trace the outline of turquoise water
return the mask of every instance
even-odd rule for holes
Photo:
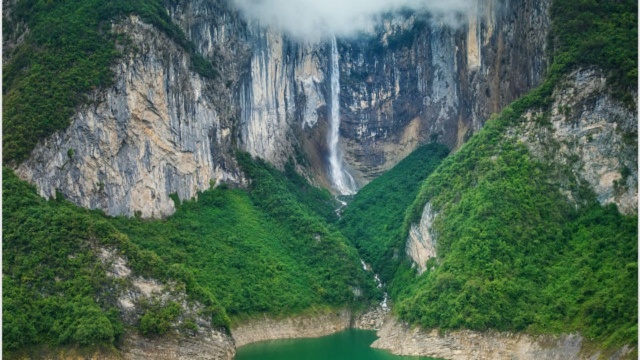
[[[320,338],[308,339],[290,339],[259,342],[240,347],[234,360],[419,360],[430,360],[433,358],[410,356],[397,356],[382,350],[369,348],[370,344],[376,339],[375,331],[370,331],[351,329]]]

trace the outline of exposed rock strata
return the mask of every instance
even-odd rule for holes
[[[494,113],[498,112],[505,106],[537,85],[541,80],[546,66],[545,45],[549,22],[549,0],[508,1],[479,1],[475,11],[468,14],[468,23],[457,29],[414,15],[404,19],[391,19],[384,23],[373,38],[342,42],[341,54],[342,106],[343,122],[341,126],[346,159],[361,182],[367,182],[390,168],[421,144],[436,140],[452,148],[458,147]]]
[[[298,43],[272,29],[246,22],[225,0],[201,0],[167,5],[169,14],[195,45],[197,51],[215,63],[220,77],[206,80],[191,70],[189,53],[158,30],[132,17],[114,27],[114,31],[131,36],[133,52],[126,50],[122,62],[114,67],[115,85],[90,95],[94,103],[80,107],[69,128],[42,141],[16,172],[37,186],[42,196],[53,197],[59,190],[66,198],[83,207],[104,209],[107,214],[162,218],[173,213],[175,207],[168,194],[174,193],[187,200],[217,181],[243,182],[232,155],[236,146],[281,167],[292,158],[298,170],[318,185],[331,186],[327,178],[328,82],[328,43]],[[519,0],[500,7],[497,0],[481,4],[469,17],[469,24],[456,29],[414,15],[387,20],[373,35],[351,40],[339,40],[341,91],[341,143],[348,167],[361,185],[380,175],[421,144],[437,139],[452,148],[458,146],[494,112],[539,83],[544,67],[544,42],[548,28],[548,0]]]
[[[220,101],[214,95],[215,85],[191,71],[189,55],[160,31],[132,16],[120,24],[114,25],[114,32],[129,35],[138,51],[128,54],[115,68],[115,86],[93,94],[95,104],[83,106],[73,118],[71,126],[40,143],[28,159],[17,170],[19,176],[37,185],[40,194],[46,197],[55,197],[57,191],[76,204],[89,208],[99,208],[111,215],[132,215],[138,212],[143,217],[157,217],[169,215],[176,209],[169,195],[175,193],[182,199],[191,199],[201,191],[220,181],[242,182],[242,178],[230,153],[232,124],[229,118],[222,118],[216,104]]]
[[[501,360],[553,360],[576,359],[597,359],[600,353],[589,353],[583,346],[583,340],[581,336],[572,334],[555,336],[549,335],[536,337],[524,334],[489,332],[478,332],[466,330],[453,331],[440,335],[437,330],[426,331],[416,327],[412,328],[400,322],[396,319],[389,319],[378,333],[379,339],[373,343],[371,347],[389,350],[396,355],[425,356],[455,360],[484,359]],[[625,358],[631,351],[626,347],[609,357],[613,359]]]
[[[380,330],[389,317],[390,309],[389,307],[384,308],[381,306],[377,306],[364,313],[357,316],[354,320],[352,326],[353,328],[365,330]]]
[[[171,336],[166,336],[158,338],[151,338],[143,337],[137,334],[131,334],[125,338],[122,354],[122,357],[127,360],[144,360],[148,359],[167,360],[231,360],[235,355],[235,348],[230,337],[222,333],[216,332],[211,333],[177,337]]]
[[[340,39],[341,112],[343,119],[340,130],[342,144],[348,164],[362,185],[391,167],[421,144],[437,139],[453,148],[459,145],[493,113],[538,84],[546,67],[544,47],[549,26],[549,0],[520,0],[502,5],[496,0],[478,3],[477,9],[468,15],[468,24],[457,29],[414,15],[389,19],[371,34],[355,39]],[[328,68],[329,42],[301,43],[288,38],[274,29],[261,27],[258,23],[241,24],[238,14],[222,0],[177,5],[171,8],[172,15],[204,55],[238,63],[229,80],[235,94],[234,103],[239,112],[238,141],[243,149],[280,167],[293,154],[301,170],[318,183],[328,186],[326,175],[326,140],[329,90]]]

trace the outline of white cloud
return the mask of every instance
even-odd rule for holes
[[[251,21],[257,21],[264,26],[273,26],[293,37],[309,40],[314,40],[327,37],[333,34],[344,37],[351,36],[372,28],[376,21],[382,14],[395,12],[404,9],[419,11],[428,11],[438,18],[447,21],[459,18],[457,14],[464,13],[476,5],[478,0],[232,0],[238,9]]]

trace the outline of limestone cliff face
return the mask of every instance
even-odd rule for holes
[[[527,120],[521,125],[511,130],[510,135],[527,145],[533,155],[543,161],[551,161],[570,172],[557,176],[564,179],[563,192],[571,201],[579,205],[580,200],[570,184],[574,178],[577,183],[586,185],[594,191],[599,202],[604,205],[614,203],[623,214],[637,214],[638,182],[637,114],[608,93],[605,76],[595,69],[581,69],[570,74],[556,90],[550,116],[550,125],[541,126],[536,113],[530,112],[525,115]]]
[[[153,27],[133,16],[114,26],[114,32],[126,34],[131,38],[136,51],[125,51],[125,57],[115,68],[115,86],[92,94],[94,103],[82,107],[73,118],[71,126],[38,145],[29,159],[20,165],[17,172],[21,177],[37,185],[42,196],[53,197],[58,190],[68,199],[82,207],[99,208],[112,215],[132,215],[138,211],[143,217],[157,217],[169,215],[175,210],[169,195],[175,193],[182,199],[191,199],[200,191],[219,181],[243,181],[230,151],[232,142],[231,131],[234,125],[222,98],[215,91],[218,85],[199,76],[191,70],[189,57],[181,48]]]
[[[341,145],[344,149],[347,165],[362,185],[394,165],[419,145],[436,139],[453,148],[459,145],[493,113],[538,84],[545,68],[544,45],[549,26],[549,0],[521,0],[502,5],[497,1],[478,3],[478,7],[460,27],[455,28],[420,15],[400,16],[388,19],[371,34],[352,39],[340,39],[341,116]],[[222,0],[197,2],[172,9],[173,16],[204,55],[238,63],[229,82],[233,88],[238,120],[238,146],[281,167],[293,154],[301,171],[320,184],[328,186],[326,163],[329,102],[329,42],[302,43],[292,40],[273,29],[254,23],[242,25],[233,9]]]
[[[577,207],[583,202],[578,191],[580,185],[592,190],[602,205],[615,204],[620,212],[628,215],[637,214],[638,190],[638,172],[637,113],[613,97],[607,88],[606,77],[596,69],[578,69],[568,75],[557,85],[553,95],[554,101],[548,114],[531,110],[524,115],[521,123],[516,124],[507,131],[507,136],[526,145],[535,159],[550,164],[553,171],[548,176],[560,185],[562,193]],[[432,227],[437,216],[428,202],[424,208],[420,222],[411,226],[406,242],[406,252],[421,274],[425,269],[425,264],[428,259],[436,256],[436,235]]]
[[[342,120],[341,131],[346,150],[346,159],[362,182],[369,181],[388,169],[421,144],[437,140],[452,148],[458,147],[493,114],[534,87],[541,81],[546,64],[545,59],[545,42],[549,27],[549,1],[545,0],[501,2],[495,1],[478,2],[476,10],[468,15],[467,23],[455,29],[427,17],[412,15],[404,19],[390,19],[384,23],[373,38],[342,42]]]
[[[315,173],[315,178],[322,178],[324,172],[324,158],[323,149],[326,142],[318,126],[319,119],[326,118],[327,105],[326,87],[328,63],[326,46],[322,44],[294,43],[273,29],[263,29],[254,24],[250,30],[250,39],[253,52],[248,73],[241,79],[239,95],[240,121],[240,130],[239,134],[241,147],[252,154],[266,159],[280,168],[289,158],[303,155],[313,163],[307,163],[308,170]]]
[[[235,346],[240,347],[255,342],[280,339],[307,338],[319,337],[335,333],[346,329],[350,327],[352,315],[349,311],[345,310],[312,316],[299,316],[280,319],[274,319],[267,317],[257,318],[243,323],[232,329],[232,335],[234,340]]]
[[[232,155],[237,147],[281,167],[292,158],[297,169],[316,184],[331,187],[327,177],[327,142],[330,87],[328,42],[300,43],[259,24],[246,22],[227,0],[200,0],[168,5],[168,12],[203,56],[215,63],[220,76],[207,80],[191,70],[188,53],[156,29],[132,17],[114,27],[114,31],[127,34],[134,41],[130,49],[123,49],[124,59],[114,67],[116,85],[90,94],[94,103],[79,108],[69,128],[43,141],[17,170],[18,175],[37,185],[42,196],[54,197],[57,191],[80,206],[103,209],[110,215],[161,217],[172,214],[175,206],[168,195],[175,193],[184,200],[220,181],[244,183]],[[361,186],[385,171],[422,143],[438,139],[454,149],[492,113],[539,82],[544,68],[544,41],[548,27],[548,0],[519,0],[500,7],[497,0],[481,4],[464,25],[453,29],[419,14],[388,19],[372,34],[355,39],[339,39],[342,119],[340,133],[347,166]]]

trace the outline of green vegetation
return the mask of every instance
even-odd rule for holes
[[[10,171],[4,169],[3,174],[3,350],[12,350],[29,345],[47,341],[54,345],[77,343],[85,345],[95,342],[112,342],[122,334],[123,328],[113,307],[108,304],[108,293],[104,293],[104,286],[110,283],[95,253],[91,248],[91,238],[96,243],[110,243],[118,236],[113,232],[104,230],[101,224],[92,224],[92,218],[89,214],[70,207],[63,203],[47,202],[38,196],[33,188],[20,180]]]
[[[552,11],[554,49],[552,65],[543,84],[505,109],[455,155],[445,161],[424,184],[414,203],[408,210],[402,234],[406,236],[410,224],[417,221],[427,200],[439,215],[433,227],[438,237],[438,260],[428,265],[434,269],[417,278],[407,263],[400,267],[389,291],[398,302],[396,311],[405,319],[426,327],[516,330],[535,332],[563,332],[578,331],[605,346],[637,343],[637,217],[622,216],[614,207],[600,207],[591,192],[569,177],[560,165],[544,164],[531,159],[525,147],[503,136],[508,127],[518,123],[526,110],[534,109],[541,113],[539,126],[545,126],[548,116],[545,111],[551,102],[551,93],[566,73],[580,66],[596,65],[607,73],[613,94],[628,102],[628,89],[636,86],[637,48],[625,45],[637,42],[637,4],[633,2],[564,1],[554,3]],[[560,182],[576,194],[581,207],[573,207],[560,192]]]
[[[125,257],[134,274],[164,280],[170,280],[184,287],[189,295],[205,306],[204,316],[208,313],[214,326],[228,327],[229,321],[216,299],[194,281],[191,272],[178,265],[172,266],[164,262],[154,253],[139,248],[113,226],[113,220],[96,211],[87,211],[61,199],[48,201],[38,195],[33,187],[17,178],[13,172],[5,168],[3,175],[3,354],[7,355],[16,350],[39,344],[51,346],[75,345],[84,346],[116,343],[123,333],[124,327],[116,307],[118,294],[125,284],[120,280],[107,276],[106,267],[100,257],[101,248],[115,251]],[[159,332],[164,328],[149,321],[154,314],[149,314],[146,326],[151,332]],[[155,312],[162,313],[157,305]]]
[[[400,186],[404,171],[428,165],[424,156],[411,156],[401,163],[403,170],[393,169],[358,193],[347,209],[341,225],[344,233],[358,248],[363,256],[374,264],[374,269],[383,273],[395,270],[388,290],[396,305],[395,310],[401,318],[424,327],[445,329],[464,328],[479,330],[491,329],[537,333],[579,332],[605,348],[637,343],[637,216],[622,216],[613,205],[604,207],[598,204],[593,193],[576,181],[571,182],[559,165],[542,163],[531,158],[526,147],[505,135],[506,129],[520,120],[509,106],[501,115],[491,121],[458,152],[445,160],[424,182],[406,214],[402,227],[392,224],[403,210],[393,207],[397,203],[406,204],[410,199],[398,199],[396,191],[410,195],[413,191]],[[398,266],[410,224],[418,222],[427,201],[438,215],[433,225],[437,238],[438,258],[428,261],[428,270],[419,277],[406,260]],[[574,192],[580,205],[577,209],[560,191],[560,183]],[[516,108],[529,101],[526,97],[513,104]],[[545,118],[543,114],[540,126],[544,126]]]
[[[34,345],[61,346],[116,345],[125,328],[116,306],[118,293],[125,285],[122,280],[107,276],[107,267],[100,258],[101,248],[112,249],[123,256],[136,275],[176,283],[176,288],[185,289],[190,299],[202,303],[214,326],[229,327],[228,315],[238,318],[266,312],[276,316],[306,312],[311,310],[363,305],[377,295],[373,281],[361,270],[356,252],[339,233],[318,214],[331,213],[332,200],[328,192],[315,189],[292,172],[282,173],[260,160],[253,160],[247,154],[239,154],[238,159],[251,181],[250,191],[230,189],[224,185],[198,194],[198,199],[182,202],[173,216],[164,220],[144,220],[136,218],[108,217],[101,212],[82,209],[62,199],[48,201],[38,196],[33,187],[18,179],[11,170],[3,169],[3,355],[10,355]],[[176,302],[161,303],[151,299],[141,306],[144,313],[135,328],[146,335],[166,334],[183,311]],[[197,325],[187,320],[184,328],[191,329]],[[355,289],[363,290],[359,298],[354,295]],[[317,203],[315,211],[309,207]]]
[[[524,112],[531,109],[538,113],[539,126],[546,126],[553,91],[568,72],[579,67],[595,66],[605,71],[613,94],[630,105],[629,90],[637,84],[637,47],[628,45],[637,43],[637,3],[630,1],[613,2],[572,0],[554,3],[552,11],[553,62],[542,85],[506,108],[499,116],[492,120],[458,152],[445,160],[423,184],[414,202],[407,210],[403,228],[397,236],[379,231],[380,237],[350,230],[377,226],[377,214],[384,214],[384,206],[367,209],[374,216],[358,217],[364,224],[345,224],[345,234],[360,248],[364,255],[379,247],[406,240],[410,224],[418,222],[427,201],[438,215],[433,226],[437,237],[438,258],[429,261],[427,271],[419,277],[407,261],[398,267],[389,288],[390,295],[396,302],[395,310],[402,319],[426,327],[512,330],[540,333],[578,332],[606,348],[637,343],[637,216],[622,216],[613,205],[604,207],[598,204],[593,193],[558,164],[542,163],[531,158],[525,146],[503,136],[507,129],[519,123]],[[560,191],[561,185],[574,193],[579,206],[570,203]],[[378,191],[384,195],[378,202],[385,204],[393,202],[391,194]],[[368,199],[360,192],[352,204],[363,203]],[[391,262],[392,251],[381,256]]]
[[[550,175],[555,173],[551,166],[531,159],[525,146],[502,136],[511,119],[507,115],[492,121],[456,154],[449,158],[428,178],[407,215],[404,234],[409,224],[418,220],[427,200],[438,214],[433,230],[438,234],[438,260],[432,263],[433,269],[418,277],[412,276],[407,263],[402,267],[392,285],[392,294],[398,301],[396,310],[402,318],[426,327],[513,330],[535,332],[579,332],[606,345],[618,345],[637,342],[637,218],[620,215],[615,206],[601,207],[589,190],[577,188],[587,203],[576,210],[559,191],[558,179]]]
[[[550,37],[550,48],[554,49],[554,61],[563,66],[570,69],[580,66],[594,65],[604,70],[611,82],[611,88],[615,90],[615,94],[630,102],[629,90],[636,89],[638,76],[637,65],[638,52],[637,41],[637,32],[638,26],[637,17],[638,5],[637,1],[631,0],[612,1],[608,0],[559,0],[553,2],[551,9],[552,25],[553,30]]]
[[[248,154],[239,154],[238,158],[245,172],[252,180],[249,192],[227,189],[224,185],[199,194],[197,200],[183,202],[173,216],[164,221],[153,221],[118,218],[115,225],[135,243],[158,254],[168,264],[181,264],[194,271],[196,280],[218,298],[230,316],[249,315],[264,312],[283,315],[302,311],[315,306],[341,306],[354,301],[354,296],[351,287],[362,287],[366,282],[355,252],[338,232],[329,228],[326,222],[298,200],[297,195],[288,190],[291,185],[283,174],[261,160],[253,161]],[[327,192],[325,201],[331,199]]]
[[[144,335],[148,335],[153,334],[158,335],[162,335],[166,333],[170,330],[173,320],[174,322],[181,313],[181,308],[179,304],[173,301],[163,306],[163,305],[156,301],[148,306],[145,313],[142,317],[140,323],[140,329]]]
[[[374,268],[384,282],[390,282],[402,257],[394,256],[394,254],[404,254],[405,239],[401,237],[401,232],[406,210],[411,204],[418,192],[420,185],[448,154],[448,150],[445,146],[433,143],[418,148],[394,167],[361,189],[346,209],[339,224],[341,232],[349,239],[358,250],[361,257]]]
[[[579,332],[606,347],[637,343],[637,217],[622,216],[614,206],[600,207],[592,193],[577,181],[562,177],[566,169],[532,159],[525,146],[505,137],[505,129],[518,123],[526,110],[535,109],[543,126],[552,93],[566,73],[579,67],[594,66],[605,71],[613,94],[628,104],[633,103],[627,90],[637,85],[637,2],[629,0],[565,0],[552,3],[551,63],[544,84],[508,107],[454,155],[444,160],[447,151],[435,143],[421,148],[387,173],[360,191],[338,222],[330,195],[307,184],[288,163],[283,174],[262,161],[241,153],[236,158],[251,181],[248,191],[221,186],[198,194],[198,199],[179,203],[175,215],[163,221],[106,217],[102,212],[83,210],[62,199],[47,201],[38,196],[33,187],[18,179],[11,170],[3,169],[3,355],[9,355],[34,346],[115,346],[126,330],[117,310],[117,294],[125,285],[123,281],[107,275],[107,267],[100,258],[101,249],[113,250],[124,257],[134,274],[173,283],[203,305],[214,326],[229,328],[230,320],[258,314],[287,315],[319,308],[356,306],[379,296],[373,283],[360,268],[357,255],[337,226],[389,284],[399,317],[425,327],[513,330],[535,333]],[[3,161],[16,164],[25,159],[38,141],[68,126],[75,108],[86,101],[88,91],[113,84],[112,64],[121,56],[115,44],[127,45],[127,38],[110,33],[110,22],[133,12],[160,29],[192,54],[192,67],[204,76],[215,77],[215,68],[199,55],[168,16],[161,0],[74,0],[68,1],[20,0],[3,24],[5,36],[12,37],[16,22],[26,24],[29,31],[3,68]],[[439,215],[434,223],[439,257],[430,261],[427,272],[419,276],[401,256],[410,224],[417,221],[427,201]],[[134,330],[150,335],[167,333],[182,311],[177,302],[160,303],[150,300]],[[400,48],[415,40],[415,30],[390,39],[389,47]],[[579,206],[569,203],[560,191],[560,185],[578,195]],[[192,330],[198,325],[186,319],[184,327]],[[70,162],[76,151],[66,150]],[[626,141],[638,140],[632,133]]]
[[[113,81],[113,74],[110,68],[120,55],[115,46],[117,41],[126,45],[126,39],[110,32],[111,21],[132,13],[139,15],[143,20],[154,25],[187,50],[191,55],[193,68],[203,76],[212,77],[216,75],[214,67],[201,56],[196,54],[193,44],[187,41],[183,33],[170,19],[161,0],[121,0],[111,1],[89,0],[56,1],[38,0],[21,0],[13,7],[11,17],[2,19],[5,39],[14,35],[18,23],[26,24],[29,30],[20,46],[11,54],[10,61],[3,66],[3,161],[21,162],[27,157],[38,141],[58,131],[66,129],[77,106],[87,101],[86,94],[93,89],[111,85]]]

